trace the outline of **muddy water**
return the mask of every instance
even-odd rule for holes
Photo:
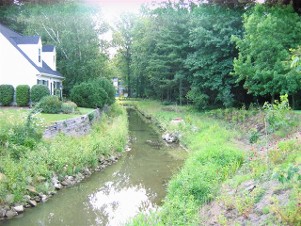
[[[142,120],[136,111],[129,109],[129,125],[130,135],[132,139],[131,151],[123,154],[123,157],[115,164],[100,172],[97,172],[79,184],[75,186],[61,191],[47,202],[39,205],[35,208],[27,209],[25,214],[21,215],[17,218],[4,222],[0,222],[0,225],[11,226],[58,226],[62,225],[79,226],[106,225],[122,225],[130,219],[140,212],[146,212],[157,209],[165,195],[166,183],[182,164],[185,155],[182,150],[174,147],[170,148],[161,143],[160,138],[150,126],[150,125]]]

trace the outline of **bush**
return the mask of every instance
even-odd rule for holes
[[[64,114],[70,114],[75,112],[77,108],[77,106],[74,102],[70,101],[69,101],[62,103],[61,110]]]
[[[18,106],[28,106],[28,105],[30,98],[30,87],[27,85],[20,85],[16,87],[16,101]]]
[[[111,83],[108,79],[102,78],[98,78],[94,83],[99,86],[105,90],[107,94],[107,98],[105,104],[111,105],[112,104],[115,102],[115,95],[116,91],[112,83],[112,81]]]
[[[14,87],[11,85],[0,85],[0,102],[3,106],[7,106],[11,104],[13,102],[14,92]]]
[[[52,114],[56,114],[62,111],[61,110],[62,103],[58,98],[57,96],[44,96],[36,106],[36,109],[41,110],[41,112],[46,113]]]
[[[71,100],[75,102],[78,106],[82,107],[93,108],[99,107],[99,108],[103,107],[106,103],[108,98],[108,95],[105,90],[94,81],[89,81],[91,82],[84,82],[80,84],[75,86],[71,89],[71,93],[70,96]]]
[[[50,91],[49,91],[48,87],[47,87],[43,85],[34,85],[31,89],[31,101],[35,103],[39,102],[44,96],[48,96],[50,95]]]

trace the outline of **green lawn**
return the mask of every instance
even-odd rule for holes
[[[67,119],[79,117],[80,115],[84,115],[89,113],[94,110],[90,108],[78,108],[78,113],[72,114],[50,114],[38,113],[37,118],[41,120],[43,124],[48,125],[56,121],[65,120]],[[4,117],[8,119],[9,120],[20,120],[25,119],[31,109],[25,108],[1,108],[0,106],[0,117]]]

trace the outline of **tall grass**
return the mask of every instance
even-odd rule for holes
[[[225,128],[220,121],[209,118],[204,114],[195,112],[188,107],[172,106],[163,106],[156,102],[145,101],[141,102],[128,103],[133,104],[139,109],[145,112],[161,123],[168,131],[176,131],[180,133],[181,140],[190,152],[189,156],[180,172],[172,178],[168,185],[167,194],[162,207],[160,211],[149,216],[139,216],[130,223],[132,225],[153,225],[153,221],[158,225],[199,225],[199,220],[198,211],[201,204],[208,202],[215,197],[222,182],[233,175],[238,168],[240,167],[244,160],[244,155],[242,151],[234,145],[231,141],[237,135],[236,132]],[[170,122],[176,118],[182,118],[185,122],[176,125]]]
[[[50,182],[52,176],[55,174],[61,177],[74,174],[82,170],[87,167],[91,167],[96,166],[100,157],[107,157],[115,152],[121,152],[126,145],[128,134],[128,125],[127,116],[125,110],[117,105],[113,105],[109,114],[103,114],[101,120],[94,125],[91,132],[87,135],[80,137],[73,137],[61,134],[50,140],[46,141],[42,140],[37,142],[33,149],[27,149],[21,144],[17,145],[20,150],[24,150],[17,159],[11,154],[12,148],[7,143],[11,134],[9,125],[11,121],[4,121],[0,128],[0,152],[1,156],[0,161],[0,187],[0,203],[7,203],[7,195],[13,195],[13,202],[22,201],[22,197],[29,192],[25,189],[29,186],[34,186],[38,192],[44,192],[53,189]],[[40,182],[41,177],[46,179],[46,181]],[[23,123],[15,126],[23,127]],[[4,139],[5,134],[8,134],[8,137]]]

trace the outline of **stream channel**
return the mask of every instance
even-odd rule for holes
[[[186,155],[184,151],[178,147],[168,147],[162,142],[160,137],[151,126],[151,124],[142,119],[137,111],[130,109],[128,111],[130,138],[131,136],[131,151],[124,153],[118,162],[108,167],[100,172],[96,172],[91,176],[75,186],[60,191],[45,203],[41,204],[34,208],[26,209],[25,213],[11,220],[0,222],[0,225],[11,226],[67,226],[118,225],[123,225],[133,217],[141,212],[148,212],[159,207],[166,194],[166,187],[167,183],[173,174],[181,167]]]

